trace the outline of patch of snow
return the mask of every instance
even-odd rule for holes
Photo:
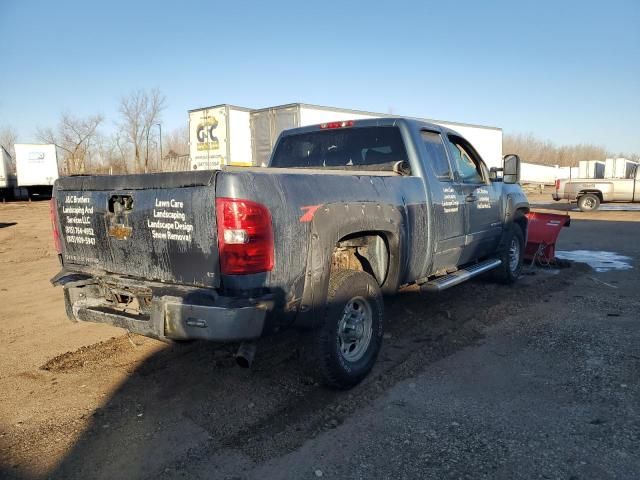
[[[587,264],[597,272],[605,272],[613,270],[628,270],[633,268],[631,264],[631,257],[625,256],[614,252],[602,251],[578,250],[572,251],[556,251],[554,255],[558,258]]]

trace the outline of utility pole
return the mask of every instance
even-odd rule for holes
[[[151,126],[159,126],[159,147],[160,157],[157,161],[157,171],[159,172],[160,170],[162,154],[162,131],[160,122]],[[148,161],[149,139],[150,131],[151,127],[149,127],[147,131],[146,140],[146,148],[145,173],[147,173],[148,167]]]
[[[161,170],[162,160],[162,130],[161,125],[160,123],[156,123],[159,128],[159,140],[160,156],[158,160],[158,169],[156,170],[160,171]]]

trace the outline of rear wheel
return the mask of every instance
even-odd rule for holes
[[[597,194],[588,193],[590,194],[585,194],[578,198],[577,203],[580,210],[584,212],[591,211],[598,209],[600,203],[600,199]]]
[[[512,284],[517,280],[521,273],[523,263],[524,247],[524,235],[522,229],[518,224],[514,223],[511,227],[504,242],[499,258],[502,260],[502,264],[494,270],[494,278],[498,281],[505,284]]]
[[[380,289],[375,279],[366,272],[351,270],[341,270],[331,274],[329,285],[326,308],[322,325],[313,333],[310,359],[313,372],[323,383],[334,388],[347,389],[357,384],[365,378],[374,365],[382,343],[383,331],[383,301]]]

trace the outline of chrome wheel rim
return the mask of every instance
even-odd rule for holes
[[[593,198],[589,197],[583,200],[583,206],[588,209],[593,209],[595,206],[595,201]]]
[[[509,250],[509,267],[511,272],[515,272],[518,268],[520,257],[520,244],[516,237],[512,238]]]
[[[345,306],[342,317],[338,326],[338,347],[343,358],[350,362],[355,362],[361,359],[367,350],[372,338],[373,323],[372,318],[372,309],[368,300],[363,297],[353,297]]]

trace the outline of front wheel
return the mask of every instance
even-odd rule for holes
[[[311,365],[319,379],[328,386],[341,389],[351,388],[363,380],[373,367],[382,344],[383,332],[383,301],[380,289],[375,279],[366,272],[351,270],[342,270],[332,273],[330,277],[326,308],[322,325],[313,333],[311,352]]]
[[[513,223],[506,237],[499,257],[502,261],[502,264],[494,270],[494,278],[501,283],[508,284],[514,283],[519,277],[521,273],[523,263],[524,247],[524,234],[519,224]]]

